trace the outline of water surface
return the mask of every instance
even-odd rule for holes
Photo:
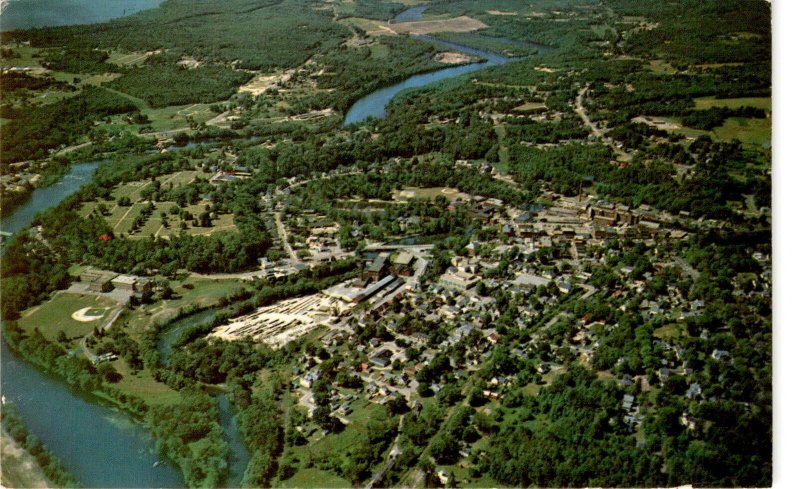
[[[217,397],[220,411],[220,423],[230,450],[229,455],[229,469],[228,478],[226,482],[226,487],[240,487],[248,464],[250,459],[250,455],[244,443],[237,423],[235,417],[234,409],[229,399],[228,395],[222,394]]]
[[[158,6],[164,0],[11,0],[4,7],[0,16],[0,32],[37,27],[60,26],[78,24],[86,24],[102,22]]]
[[[182,478],[177,468],[154,452],[154,441],[143,426],[132,421],[129,416],[90,400],[57,379],[42,373],[13,354],[2,339],[0,388],[5,399],[14,403],[27,428],[38,437],[65,465],[81,484],[87,487],[182,487]]]
[[[209,324],[214,318],[217,311],[213,309],[207,309],[192,314],[173,322],[164,328],[160,333],[158,347],[162,364],[167,364],[173,348],[173,344],[183,331],[198,324]]]
[[[9,216],[4,216],[0,222],[0,230],[13,233],[25,227],[31,223],[37,213],[54,206],[77,191],[83,185],[91,181],[94,172],[101,162],[95,162],[77,163],[72,165],[70,172],[53,185],[35,189],[28,200],[17,208]]]
[[[477,57],[486,60],[483,61],[439,69],[431,72],[411,76],[403,81],[393,85],[379,89],[358,100],[348,111],[344,120],[344,126],[360,122],[370,117],[381,118],[386,117],[386,107],[399,92],[411,88],[419,88],[446,79],[465,74],[486,67],[502,64],[515,60],[491,52],[472,48],[454,43],[435,39],[429,36],[419,35],[414,37],[439,44]]]
[[[412,22],[421,21],[422,19],[421,15],[429,6],[415,6],[417,7],[412,7],[402,12],[395,16],[394,21],[398,23],[408,22]]]

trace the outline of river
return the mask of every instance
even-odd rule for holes
[[[505,57],[489,51],[473,48],[460,44],[438,39],[425,35],[414,35],[415,38],[430,42],[480,58],[484,61],[443,68],[430,72],[412,76],[403,81],[393,85],[379,89],[363,97],[354,103],[346,114],[343,124],[346,126],[360,122],[370,117],[381,118],[386,117],[386,107],[397,94],[406,89],[422,87],[442,80],[458,76],[484,68],[503,64],[521,59]],[[399,14],[395,17],[395,21],[415,21],[421,19],[421,13],[428,7],[414,7]],[[540,52],[551,51],[551,47],[525,41],[519,41],[505,38],[493,37],[489,38],[505,42],[523,44],[530,47],[536,47]]]
[[[472,63],[451,67],[443,68],[432,72],[414,75],[399,83],[379,89],[367,95],[356,101],[346,114],[343,125],[351,125],[362,121],[370,117],[381,118],[386,117],[386,107],[399,92],[411,88],[419,88],[439,81],[457,76],[490,66],[506,63],[513,60],[490,52],[471,48],[454,43],[436,40],[428,36],[415,36],[415,37],[444,45],[462,52],[486,59],[486,61]]]
[[[66,466],[73,475],[86,487],[182,487],[182,480],[179,470],[153,452],[154,442],[143,426],[132,421],[129,416],[89,400],[57,379],[42,373],[14,355],[3,340],[2,345],[2,393],[6,400],[14,403],[30,432],[34,433]]]
[[[14,403],[29,430],[42,440],[53,453],[60,458],[80,482],[87,487],[179,487],[183,484],[181,476],[176,468],[153,452],[154,441],[143,426],[132,421],[129,416],[95,402],[71,388],[58,379],[43,373],[14,355],[3,339],[0,360],[0,390],[5,399]],[[53,186],[35,189],[29,200],[0,222],[0,229],[14,233],[30,224],[37,213],[54,206],[89,182],[100,162],[72,164],[71,171]]]
[[[213,309],[206,309],[177,320],[165,327],[160,333],[158,347],[162,364],[166,365],[169,359],[175,340],[180,336],[183,331],[192,326],[199,324],[209,324],[214,318],[217,311]]]
[[[97,23],[120,17],[157,6],[164,0],[10,0],[7,4],[5,0],[0,19],[0,32],[36,27]]]
[[[13,233],[23,228],[31,223],[37,213],[56,205],[75,192],[83,185],[91,181],[92,175],[101,162],[74,163],[69,173],[55,184],[47,187],[35,189],[28,200],[0,221],[0,230]]]

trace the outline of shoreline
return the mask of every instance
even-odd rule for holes
[[[45,474],[42,467],[31,453],[17,442],[6,430],[2,429],[0,433],[0,450],[3,469],[0,473],[0,479],[3,487],[14,488],[53,488],[57,486],[50,481]]]

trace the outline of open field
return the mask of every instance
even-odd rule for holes
[[[459,17],[443,20],[432,20],[415,22],[397,23],[380,23],[381,28],[387,29],[397,34],[406,33],[414,35],[429,34],[440,32],[469,32],[485,28],[488,26],[479,20],[466,16]]]
[[[766,111],[771,111],[772,105],[770,97],[755,97],[733,98],[718,99],[710,97],[695,98],[695,108],[701,110],[716,107],[736,108],[748,106],[763,109]]]
[[[112,50],[109,55],[107,62],[121,66],[142,65],[147,58],[156,53],[152,51],[144,52],[124,52],[116,50]]]
[[[546,109],[546,104],[539,102],[527,102],[511,110],[516,112],[520,112],[537,111]]]
[[[752,118],[728,118],[723,125],[712,130],[720,139],[728,141],[738,139],[744,143],[758,145],[769,145],[771,140],[771,126],[772,122],[771,118],[758,119]]]
[[[197,123],[205,123],[218,115],[209,109],[211,104],[191,104],[158,108],[150,108],[145,101],[121,92],[115,91],[113,92],[130,100],[138,107],[142,114],[147,116],[150,122],[146,124],[134,124],[124,121],[125,115],[111,116],[109,123],[102,123],[98,126],[110,132],[116,132],[123,130],[136,133],[141,129],[147,127],[147,131],[157,132],[184,129],[188,130],[187,117],[192,117]]]
[[[672,74],[677,73],[677,69],[670,64],[670,62],[659,59],[649,61],[649,68],[653,73],[658,74]]]
[[[382,28],[383,23],[377,20],[355,17],[349,17],[338,21],[345,25],[356,27],[365,31],[369,35],[390,35],[394,34],[392,31]]]
[[[146,369],[141,370],[135,374],[131,372],[126,362],[120,358],[110,363],[123,378],[113,385],[127,394],[140,398],[145,401],[148,405],[176,403],[180,401],[180,394],[163,383],[158,382],[154,379],[150,370]]]
[[[454,188],[438,187],[424,188],[410,187],[406,187],[398,191],[397,190],[393,191],[393,200],[400,201],[409,200],[413,198],[422,199],[434,199],[438,196],[443,196],[452,202],[458,198],[466,199],[469,195],[461,192]]]
[[[91,332],[94,328],[104,326],[113,314],[113,309],[119,306],[110,299],[86,295],[66,293],[61,292],[54,295],[50,300],[23,313],[18,323],[26,330],[31,331],[37,327],[47,339],[55,341],[59,331],[63,331],[69,339],[79,338]],[[98,312],[102,311],[102,317],[96,320],[83,322],[72,318],[72,313],[88,307]]]
[[[766,146],[770,144],[772,131],[772,119],[768,117],[763,119],[753,118],[744,118],[735,117],[727,119],[723,125],[715,128],[711,131],[706,131],[682,126],[676,121],[674,121],[675,127],[671,127],[667,128],[685,136],[695,138],[706,134],[714,139],[725,141],[731,141],[736,138],[746,144],[750,144],[758,146]]]
[[[671,323],[658,328],[653,331],[653,336],[663,339],[667,339],[679,337],[684,335],[684,330],[680,325],[675,323]]]
[[[37,57],[41,50],[39,48],[35,48],[28,46],[20,46],[16,47],[10,47],[14,54],[18,56],[13,58],[0,58],[0,66],[4,67],[9,66],[40,66],[41,58]],[[7,48],[10,45],[3,45],[3,48]]]
[[[141,210],[147,206],[147,202],[141,201],[140,192],[150,181],[143,181],[128,182],[117,187],[112,192],[112,200],[103,202],[108,211],[104,217],[115,233],[132,238],[146,238],[152,235],[167,237],[179,233],[181,221],[180,216],[171,214],[170,210],[177,205],[174,201],[154,202],[155,210],[142,226],[135,232],[130,234],[134,222]],[[212,219],[212,227],[196,227],[187,222],[188,227],[185,231],[190,235],[208,235],[218,232],[236,230],[232,214],[222,214]],[[194,181],[199,176],[210,177],[199,170],[186,170],[167,175],[163,175],[156,178],[164,185],[171,185],[176,188]],[[196,217],[206,210],[203,202],[191,205],[182,208]],[[81,215],[87,216],[96,211],[101,202],[86,202],[81,209]],[[122,197],[128,197],[132,202],[131,206],[120,206],[115,202]],[[166,214],[167,227],[162,225],[161,212]]]
[[[275,483],[275,487],[282,488],[348,488],[352,486],[350,482],[330,472],[311,467],[312,468],[301,468],[289,479]]]
[[[239,87],[238,91],[251,93],[254,96],[258,96],[268,89],[279,89],[279,83],[283,83],[288,82],[292,75],[294,74],[294,70],[287,70],[269,74],[258,75]]]

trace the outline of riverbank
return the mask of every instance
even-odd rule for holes
[[[0,482],[4,487],[13,488],[42,488],[57,487],[48,480],[35,458],[18,443],[3,429],[0,435],[0,464],[3,468],[0,472]]]
[[[2,344],[2,390],[7,402],[13,402],[23,427],[51,450],[53,458],[57,457],[78,482],[88,487],[179,487],[185,484],[174,465],[154,452],[155,441],[139,417],[132,417],[111,399],[70,387],[65,380],[50,373],[52,369],[32,364],[12,351],[4,332]],[[115,471],[106,469],[114,461]],[[54,409],[58,410],[58,416],[53,415]],[[61,482],[57,487],[65,487]]]
[[[3,398],[0,417],[2,421],[0,458],[2,470],[0,476],[3,487],[37,488],[44,487],[78,487],[79,483],[58,458],[44,445],[40,439],[28,431],[14,405],[9,403]]]

